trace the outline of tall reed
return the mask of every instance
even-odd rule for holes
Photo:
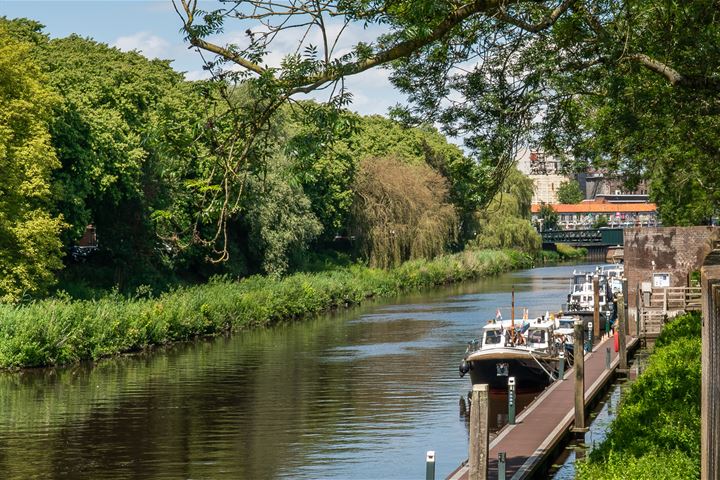
[[[393,296],[408,290],[444,284],[530,266],[529,256],[511,250],[478,250],[437,257],[433,260],[414,260],[389,270],[375,269],[357,265],[337,270],[318,273],[299,273],[278,280],[267,277],[256,276],[237,281],[216,279],[204,285],[177,289],[151,299],[129,299],[117,294],[91,301],[71,301],[64,299],[51,299],[20,306],[0,305],[0,368],[16,368],[63,364],[141,350],[151,346],[244,329],[268,326],[279,322],[296,320],[334,309],[354,305],[368,298]]]

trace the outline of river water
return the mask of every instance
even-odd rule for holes
[[[584,266],[559,266],[520,271],[461,285],[405,296],[394,302],[372,303],[344,312],[294,324],[161,349],[148,353],[69,367],[0,374],[0,478],[177,479],[424,479],[426,450],[436,450],[437,478],[444,478],[467,457],[467,394],[470,388],[469,378],[459,378],[458,366],[468,340],[476,338],[481,325],[494,316],[497,308],[510,306],[510,289],[515,286],[516,305],[529,307],[531,316],[558,309],[566,296],[572,269]],[[491,407],[491,425],[497,428],[506,420],[506,397],[499,396]],[[521,396],[519,404],[526,404],[532,396]]]

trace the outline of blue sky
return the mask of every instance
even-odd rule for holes
[[[63,37],[73,33],[115,46],[123,50],[140,50],[146,57],[172,59],[174,68],[185,73],[188,79],[203,78],[202,61],[198,53],[187,48],[180,31],[181,21],[173,9],[171,0],[142,1],[138,0],[88,0],[84,1],[52,0],[37,1],[31,0],[0,0],[0,15],[10,18],[25,17],[38,21],[46,26],[45,32],[54,37]],[[347,85],[354,96],[352,109],[364,114],[385,114],[389,107],[405,99],[388,82],[388,70],[374,69],[348,79]],[[371,41],[378,32],[357,27],[346,32],[349,43],[359,40]],[[281,57],[284,49],[293,49],[292,38],[278,44],[278,51],[272,54],[277,58]],[[241,27],[235,32],[229,23],[225,33],[229,39],[245,29]]]

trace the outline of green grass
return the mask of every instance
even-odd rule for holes
[[[582,247],[576,248],[566,244],[558,243],[556,246],[559,255],[562,260],[571,259],[577,259],[586,257],[588,253],[587,249]]]
[[[532,264],[529,256],[510,250],[468,250],[457,254],[442,256],[432,260],[413,260],[391,270],[373,269],[357,265],[335,270],[315,273],[298,273],[279,280],[258,276],[236,281],[219,278],[200,286],[178,288],[151,299],[136,298],[132,299],[116,294],[93,300],[48,299],[24,305],[0,305],[0,368],[16,368],[63,364],[141,350],[151,346],[244,329],[262,327],[312,316],[327,311],[356,304],[368,298],[393,296],[406,291],[491,275],[517,268],[528,267]]]
[[[587,248],[576,248],[566,244],[556,244],[557,251],[547,250],[543,250],[538,253],[538,261],[541,263],[549,263],[567,260],[581,259],[586,257],[588,252]]]
[[[578,479],[646,478],[655,480],[668,479],[699,479],[700,443],[700,409],[701,361],[700,319],[698,314],[688,314],[677,318],[665,327],[649,360],[648,368],[632,385],[623,398],[616,419],[612,422],[606,440],[591,453],[588,462],[578,465]]]

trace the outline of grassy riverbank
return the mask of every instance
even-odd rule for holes
[[[576,248],[566,244],[556,244],[557,251],[545,250],[540,251],[538,255],[540,263],[548,263],[569,260],[578,260],[587,257],[588,251],[587,249],[582,247]]]
[[[578,478],[582,480],[609,479],[631,479],[674,480],[699,478],[700,444],[700,426],[701,348],[700,331],[701,325],[699,315],[689,314],[675,319],[665,327],[649,360],[648,368],[633,384],[623,398],[616,418],[611,425],[606,440],[590,454],[588,462],[578,465]]]
[[[205,285],[177,289],[153,299],[128,299],[116,294],[95,301],[45,300],[22,306],[0,305],[0,368],[14,368],[62,364],[140,350],[152,346],[225,332],[265,326],[310,316],[336,308],[350,306],[368,298],[393,296],[406,291],[497,274],[504,271],[532,266],[528,255],[509,250],[469,250],[457,254],[442,256],[430,261],[418,260],[407,262],[397,268],[384,270],[355,266],[327,272],[294,274],[279,280],[258,276],[236,281],[218,279]]]

